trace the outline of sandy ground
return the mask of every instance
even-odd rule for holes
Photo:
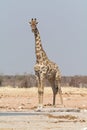
[[[44,93],[44,108],[39,112],[36,111],[38,100],[37,88],[27,88],[29,89],[21,88],[1,87],[0,90],[0,130],[87,130],[87,89],[85,88],[77,88],[63,87],[62,89],[63,95],[62,93],[64,103],[65,104],[61,105],[59,95],[57,95],[56,107],[54,108],[53,109],[52,102],[52,91],[50,87],[49,88],[45,88]],[[6,115],[5,116],[6,112],[12,112],[14,113],[15,114],[10,114]],[[22,113],[17,115],[17,114],[19,112],[21,112]],[[16,114],[14,112],[18,112]]]

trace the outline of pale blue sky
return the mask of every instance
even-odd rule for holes
[[[29,73],[34,73],[33,68],[33,67],[35,63],[35,46],[34,37],[30,27],[27,22],[32,18],[37,18],[39,22],[38,26],[42,41],[43,47],[47,54],[50,59],[58,64],[61,70],[62,75],[87,75],[87,0],[42,0],[44,1],[39,0],[35,1],[36,0],[0,0],[0,73],[7,74],[22,74],[26,72]]]

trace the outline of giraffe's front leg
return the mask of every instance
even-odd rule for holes
[[[43,79],[43,75],[39,73],[35,72],[37,73],[35,73],[38,87],[38,106],[37,110],[41,110],[39,109],[43,108],[43,96],[44,92]]]
[[[39,109],[43,108],[43,96],[44,92],[43,79],[44,78],[40,77],[40,85],[38,87],[38,102],[39,100],[38,107]]]

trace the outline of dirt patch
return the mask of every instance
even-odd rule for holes
[[[63,119],[74,120],[78,118],[75,116],[69,115],[65,115],[55,116],[51,114],[46,115],[50,118]]]
[[[57,116],[50,114],[46,115],[50,118],[54,118],[59,120],[55,123],[60,122],[85,122],[87,121],[83,119],[79,119],[79,117],[71,115],[63,115]]]

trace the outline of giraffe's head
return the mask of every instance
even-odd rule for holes
[[[33,32],[34,32],[38,23],[36,19],[37,18],[33,19],[33,17],[29,23],[31,27],[32,31]]]

